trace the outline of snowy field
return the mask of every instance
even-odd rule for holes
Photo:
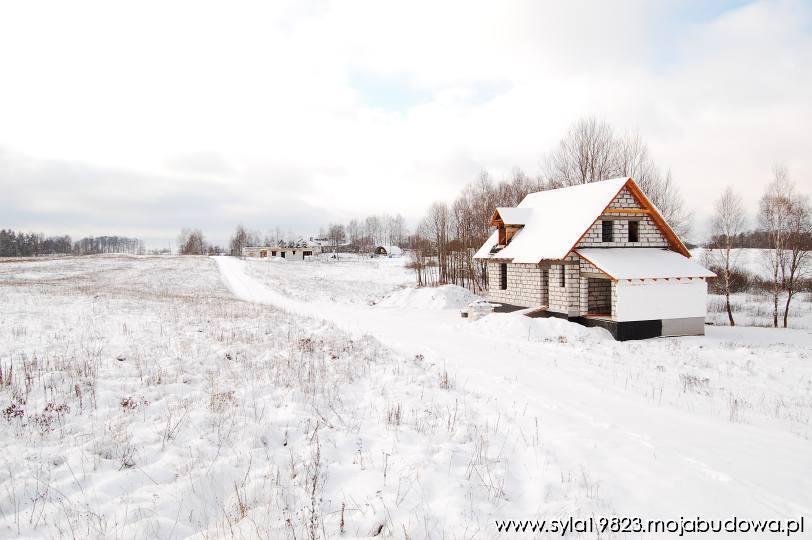
[[[0,443],[0,537],[180,538],[189,536],[267,538],[368,537],[381,532],[394,537],[488,537],[492,532],[490,519],[512,499],[514,511],[559,513],[576,501],[581,508],[593,505],[577,482],[547,487],[546,475],[565,475],[545,454],[538,424],[517,405],[496,408],[492,398],[461,388],[442,364],[417,355],[397,355],[370,337],[348,335],[332,325],[266,305],[237,301],[224,286],[214,259],[101,257],[0,263],[0,302],[4,306],[0,335],[0,408],[3,414]],[[387,261],[369,261],[351,279],[343,275],[343,262],[331,268],[289,264],[285,274],[270,274],[258,263],[255,268],[264,276],[286,275],[290,286],[300,275],[336,275],[356,301],[378,287],[396,287],[403,279],[392,279]],[[324,280],[311,279],[295,289],[318,296]],[[371,288],[364,285],[378,275]]]
[[[253,268],[267,281],[272,281],[277,292],[299,301],[327,300],[368,305],[376,303],[397,288],[411,286],[414,282],[414,273],[404,268],[405,258],[370,257],[356,254],[338,254],[337,259],[332,259],[330,255],[326,254],[309,259],[305,265],[298,261],[290,261],[277,257],[250,259]]]
[[[773,307],[771,295],[763,292],[738,292],[730,295],[736,324],[742,326],[773,327]],[[766,281],[771,281],[771,276],[766,257],[768,250],[743,248],[732,250],[731,262],[734,269],[745,272]],[[812,294],[805,292],[795,294],[790,305],[788,326],[791,328],[812,330]],[[707,321],[715,325],[729,325],[724,296],[709,294]],[[708,266],[713,260],[705,248],[695,248],[690,252],[696,260]],[[783,326],[783,312],[787,296],[781,293],[779,303],[779,324]]]
[[[0,263],[0,413],[0,537],[180,538],[184,537],[313,538],[380,536],[398,538],[496,538],[494,519],[556,519],[620,515],[664,520],[685,516],[795,519],[812,514],[812,338],[808,330],[708,327],[708,336],[615,343],[606,332],[552,319],[529,319],[517,314],[494,314],[472,323],[460,318],[457,309],[473,297],[457,287],[415,290],[404,259],[362,259],[270,262],[229,258],[90,257]]]
[[[736,325],[754,327],[773,327],[773,306],[771,297],[764,293],[733,293],[730,298]],[[812,293],[798,293],[793,297],[790,307],[789,313],[788,328],[812,330]],[[717,325],[725,326],[729,325],[724,296],[710,294],[708,298],[708,306],[707,321]],[[782,294],[779,299],[779,325],[783,326],[783,312],[786,299],[786,295]]]

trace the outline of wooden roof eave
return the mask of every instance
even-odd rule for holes
[[[673,248],[678,252],[688,258],[691,258],[691,254],[673,230],[667,223],[663,217],[642,191],[631,178],[624,186],[628,185],[629,189],[641,205],[650,210],[650,216],[660,228]]]

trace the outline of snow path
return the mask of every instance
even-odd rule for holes
[[[477,333],[475,326],[460,320],[455,310],[422,310],[360,306],[330,302],[299,302],[278,293],[246,274],[245,262],[229,257],[216,257],[224,281],[236,297],[251,302],[271,304],[297,314],[325,319],[350,332],[373,335],[392,348],[406,355],[424,354],[427,360],[444,363],[459,385],[494,399],[496,405],[525,407],[527,417],[539,419],[542,443],[571,478],[550,478],[550,483],[572,481],[583,485],[589,497],[605,501],[610,512],[649,519],[701,516],[705,518],[794,518],[812,514],[812,442],[776,427],[728,422],[724,415],[711,416],[667,406],[616,385],[607,385],[605,379],[568,358],[616,354],[622,344],[609,343],[564,345],[510,340],[496,335]],[[651,351],[666,353],[664,340],[662,348]]]

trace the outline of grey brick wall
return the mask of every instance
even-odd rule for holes
[[[587,278],[587,313],[611,314],[612,294],[611,281],[607,279]]]
[[[599,218],[592,224],[587,232],[579,242],[576,247],[668,247],[667,241],[651,218],[645,214],[635,215],[623,214],[623,218],[608,214]],[[613,242],[602,242],[602,220],[610,218],[613,223]],[[638,235],[638,242],[628,242],[628,223],[631,219],[639,222]]]
[[[507,290],[500,289],[501,264],[497,262],[489,262],[487,266],[489,288],[487,298],[491,302],[510,304],[525,307],[537,307],[546,305],[547,301],[545,297],[543,283],[547,279],[546,270],[539,265],[529,264],[521,264],[507,263]]]
[[[572,254],[562,263],[551,262],[549,273],[549,310],[554,312],[566,314],[572,316],[576,316],[580,314],[580,272],[579,259],[576,255]],[[565,273],[565,286],[561,287],[560,283],[562,268]]]
[[[582,276],[582,272],[600,274],[599,270],[573,253],[563,262],[546,262],[539,265],[508,263],[507,290],[500,289],[500,262],[489,262],[487,266],[489,285],[487,299],[492,302],[527,307],[547,306],[549,311],[574,316],[582,315],[595,310],[590,310],[590,294],[596,294],[590,286],[590,281],[598,281],[597,286],[602,288],[598,294],[608,302],[611,308],[611,315],[615,314],[616,298],[614,282]],[[565,287],[560,287],[560,278],[562,265],[566,273]],[[544,283],[548,284],[549,295],[546,294]]]
[[[647,215],[642,213],[638,214],[614,213],[608,212],[595,221],[576,247],[668,247],[667,241],[651,218]],[[628,209],[641,208],[625,187],[610,205],[610,207]],[[605,219],[613,221],[613,242],[602,242],[602,222]],[[638,242],[628,242],[628,224],[630,220],[639,221]]]
[[[565,261],[545,261],[539,265],[508,263],[508,286],[506,290],[500,290],[500,266],[498,262],[489,262],[487,267],[489,283],[488,299],[494,302],[511,304],[525,307],[548,306],[549,311],[575,316],[591,313],[590,304],[609,303],[612,317],[616,315],[617,295],[615,282],[582,276],[583,273],[602,274],[596,267],[574,254],[570,254]],[[667,247],[668,243],[651,218],[647,214],[609,212],[595,221],[576,247]],[[616,208],[631,209],[641,208],[625,187],[609,206]],[[602,223],[604,219],[613,220],[613,242],[602,243]],[[630,220],[639,221],[638,242],[628,242],[628,224]],[[562,263],[566,274],[565,287],[560,286]],[[544,283],[548,283],[549,295],[545,294]]]

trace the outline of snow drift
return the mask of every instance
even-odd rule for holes
[[[378,306],[389,307],[427,309],[459,309],[480,298],[466,289],[455,285],[446,285],[438,287],[409,288],[394,292],[379,302]]]
[[[483,335],[489,335],[503,339],[511,339],[519,341],[568,343],[577,342],[595,342],[612,341],[611,335],[603,328],[590,328],[558,318],[531,318],[519,313],[495,313],[471,323],[476,333]]]

